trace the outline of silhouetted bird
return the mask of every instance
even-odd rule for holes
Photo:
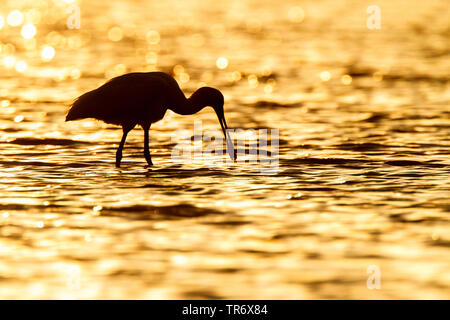
[[[149,131],[151,124],[161,120],[168,109],[182,115],[189,115],[197,113],[206,106],[211,106],[216,112],[226,140],[229,153],[232,160],[237,159],[233,144],[229,135],[223,109],[224,97],[219,90],[209,87],[203,87],[194,92],[190,97],[186,98],[175,79],[169,75],[161,72],[150,72],[148,73],[129,73],[112,79],[98,88],[82,95],[75,100],[67,114],[66,121],[88,118],[95,118],[110,124],[120,125],[123,129],[123,135],[116,153],[116,167],[120,167],[122,152],[128,132],[132,130],[136,125],[140,125],[144,131],[144,155],[148,165],[153,165],[149,149]]]

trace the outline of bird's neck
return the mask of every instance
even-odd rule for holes
[[[203,109],[206,105],[202,100],[201,97],[196,96],[198,95],[193,94],[188,98],[180,99],[177,104],[170,109],[173,111],[181,115],[191,115],[196,113]]]

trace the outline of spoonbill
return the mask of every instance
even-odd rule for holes
[[[192,115],[209,106],[213,108],[217,116],[227,143],[227,149],[232,160],[236,160],[236,153],[230,136],[224,114],[224,97],[219,90],[209,87],[201,87],[187,99],[175,79],[166,73],[160,72],[137,72],[122,75],[112,79],[98,88],[83,94],[74,101],[66,117],[66,121],[90,118],[101,120],[106,123],[122,126],[123,135],[116,153],[116,167],[120,167],[122,153],[127,135],[136,125],[140,125],[144,131],[144,156],[149,166],[153,165],[149,149],[149,131],[152,124],[162,119],[168,108],[179,115]]]

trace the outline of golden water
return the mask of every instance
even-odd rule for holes
[[[237,298],[298,299],[309,298],[450,298],[450,163],[449,159],[450,91],[450,13],[447,1],[376,0],[381,10],[381,30],[368,30],[366,8],[374,1],[291,1],[257,0],[201,1],[88,1],[2,1],[0,11],[0,298],[83,298]],[[225,94],[227,122],[231,128],[268,128],[280,130],[280,171],[274,175],[261,175],[258,164],[217,164],[207,158],[193,163],[175,164],[171,159],[173,131],[183,129],[190,138],[195,120],[202,120],[205,131],[220,128],[212,109],[206,109],[194,116],[181,116],[171,113],[151,128],[151,146],[154,168],[148,169],[142,154],[143,130],[134,129],[128,137],[121,170],[114,167],[115,152],[122,133],[120,129],[92,120],[64,123],[69,102],[85,91],[93,89],[111,77],[127,72],[155,70],[173,73],[187,94],[204,85],[217,87]],[[381,270],[381,289],[367,289],[367,267],[374,265]],[[77,7],[81,15],[80,29],[67,29],[67,19],[76,23]]]

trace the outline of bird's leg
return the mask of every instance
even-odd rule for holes
[[[147,162],[149,166],[153,166],[149,149],[149,133],[150,125],[144,125],[146,126],[142,126],[144,130],[144,155]]]
[[[122,151],[124,147],[125,142],[127,137],[127,135],[132,128],[124,126],[123,127],[123,134],[118,150],[117,148],[116,157],[116,167],[119,168],[120,166],[121,161],[122,157]]]

